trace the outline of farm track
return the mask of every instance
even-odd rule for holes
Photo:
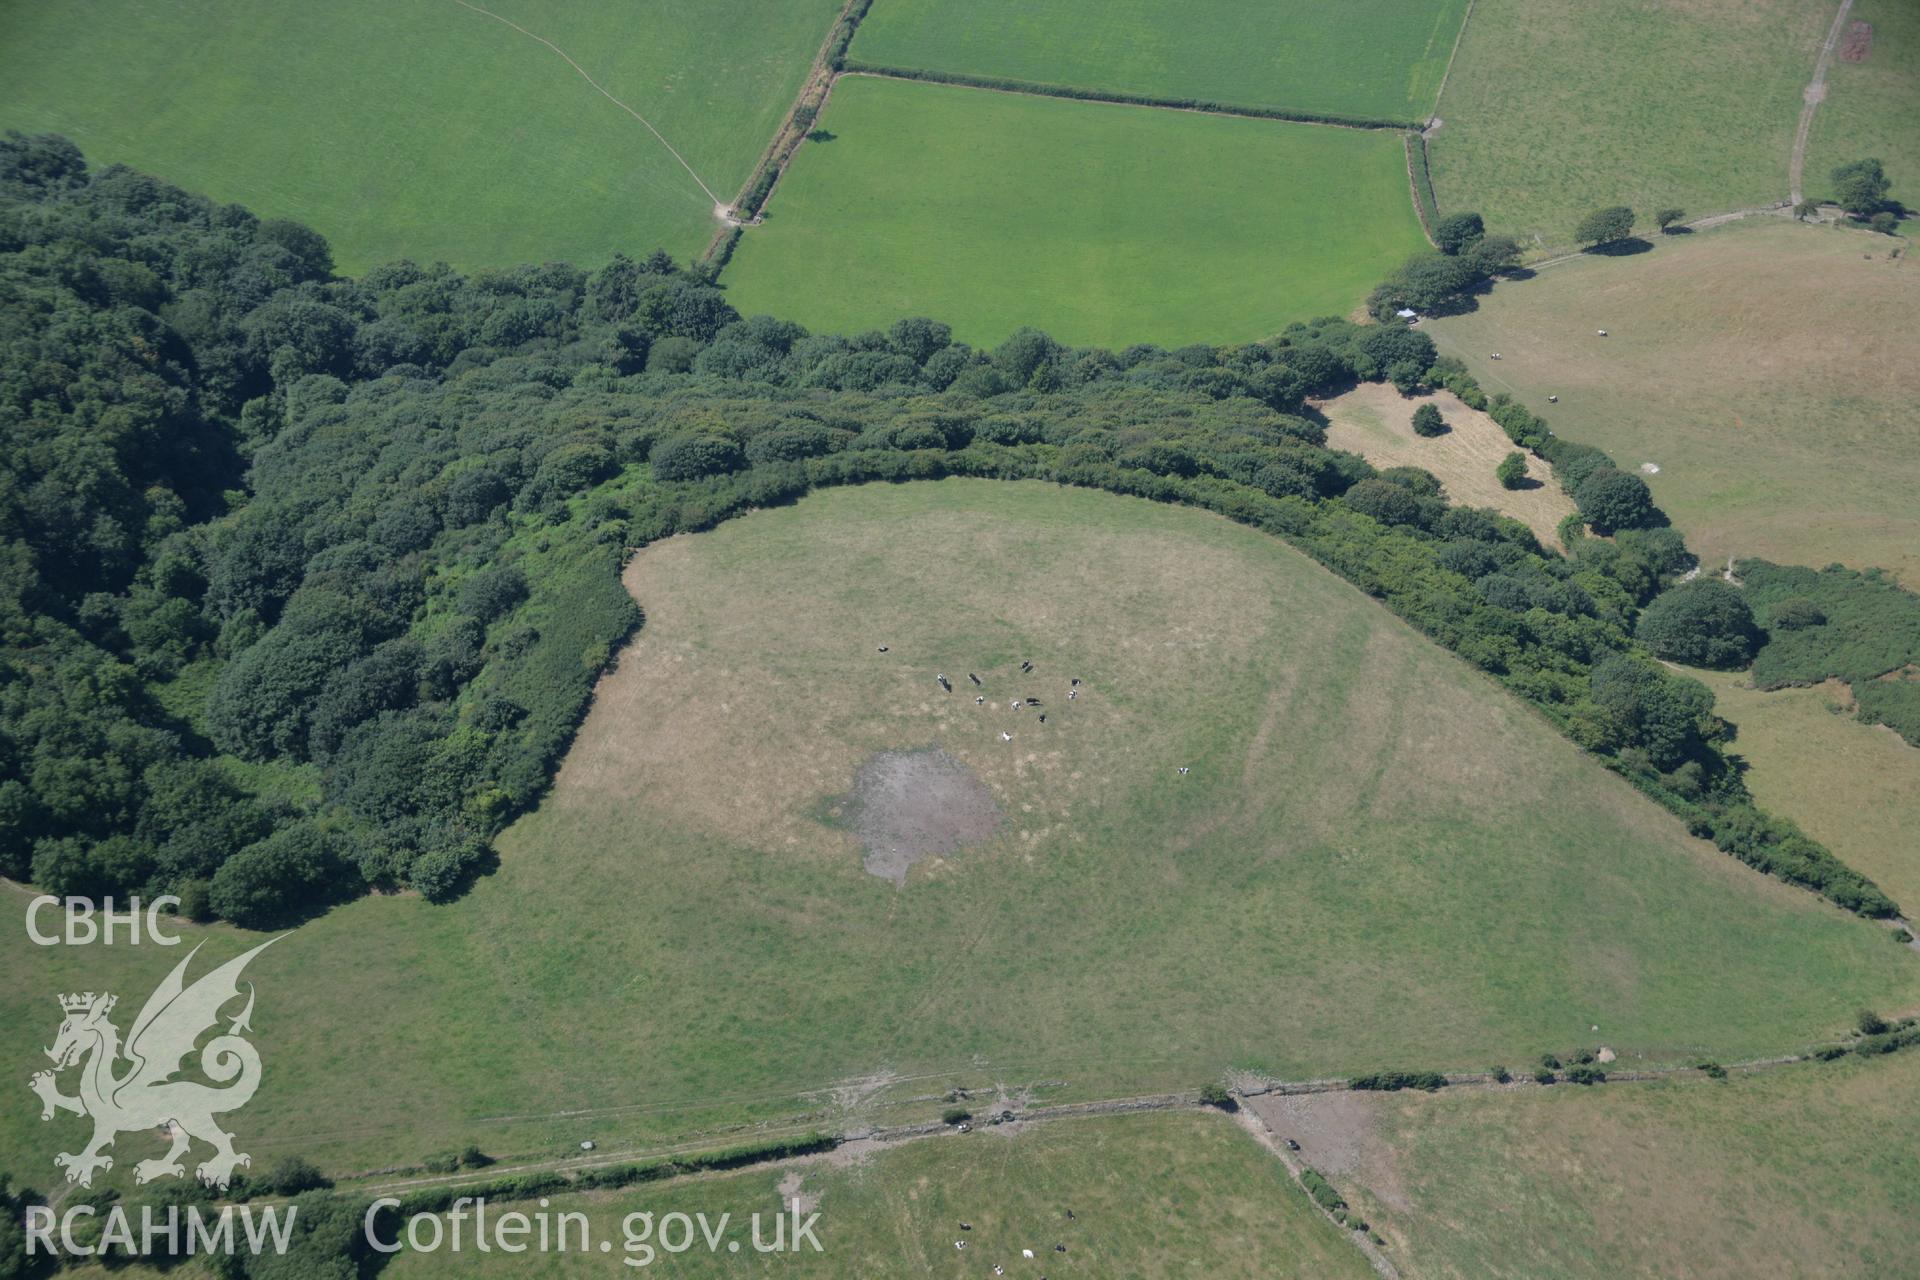
[[[411,1191],[479,1187],[496,1178],[542,1173],[572,1174],[716,1150],[695,1141],[643,1150],[495,1166],[479,1171],[362,1183],[353,1189],[364,1194],[403,1195]],[[1316,1210],[1358,1250],[1383,1280],[1399,1280],[1399,1269],[1370,1235],[1350,1229],[1310,1195],[1303,1178],[1310,1167],[1306,1153],[1296,1153],[1249,1107],[1235,1105],[1232,1116],[1237,1125],[1278,1161]],[[1091,1117],[1203,1109],[1196,1092],[1183,1091],[1020,1108],[1006,1124],[1018,1129],[1034,1124]],[[839,1140],[838,1147],[854,1147],[865,1155],[922,1140],[961,1137],[963,1132],[943,1122],[930,1121],[853,1130]],[[1262,1082],[1258,1087],[1233,1091],[1240,1098],[1356,1092],[1345,1079]],[[1545,1086],[1521,1076],[1502,1083],[1486,1072],[1447,1074],[1447,1088],[1518,1094],[1545,1087],[1580,1087],[1561,1084]],[[787,1167],[818,1161],[830,1152],[776,1158],[723,1170],[696,1170],[659,1180],[659,1185],[708,1179],[745,1168]],[[1706,1075],[1698,1067],[1666,1067],[1608,1072],[1603,1087]],[[1812,1052],[1754,1059],[1726,1066],[1726,1072],[1747,1075],[1813,1061]],[[755,1130],[755,1138],[796,1138],[819,1130],[817,1124],[799,1123]]]
[[[366,1182],[360,1189],[385,1192],[481,1183],[500,1176],[542,1172],[570,1173],[715,1149],[696,1140],[663,1146],[492,1166],[483,1170]],[[1023,1125],[1070,1118],[1188,1109],[1200,1106],[1197,1091],[1179,1091],[1025,1107],[1015,1111],[1011,1124]],[[854,1129],[843,1139],[884,1146],[924,1137],[960,1135],[950,1126],[938,1121]],[[1234,1089],[1237,1097],[1298,1096],[1358,1091],[1344,1078],[1322,1078],[1296,1081],[1262,1081],[1255,1087]],[[1487,1072],[1447,1073],[1447,1089],[1510,1093],[1550,1087],[1519,1076],[1503,1083]],[[1606,1072],[1608,1084],[1638,1083],[1705,1076],[1698,1066],[1669,1066]],[[1816,1060],[1814,1052],[1774,1055],[1725,1065],[1729,1073],[1753,1074]],[[819,1130],[821,1125],[803,1118],[780,1126],[753,1129],[753,1137],[791,1137]],[[551,1118],[576,1118],[620,1113],[645,1104],[550,1113]],[[944,1072],[906,1078],[901,1082],[944,1077]],[[788,1157],[766,1163],[783,1164],[810,1157]],[[380,1171],[364,1175],[345,1175],[379,1178]],[[512,1119],[550,1118],[542,1114]]]
[[[1803,201],[1803,178],[1805,154],[1813,121],[1819,105],[1826,97],[1826,74],[1837,43],[1854,0],[1842,0],[1818,55],[1812,79],[1803,93],[1803,104],[1789,161],[1789,203],[1796,206]]]

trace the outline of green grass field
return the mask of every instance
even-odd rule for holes
[[[1900,904],[1920,904],[1920,823],[1920,754],[1888,728],[1861,724],[1853,715],[1851,692],[1841,683],[1761,692],[1752,688],[1746,673],[1695,671],[1693,675],[1714,689],[1717,713],[1737,725],[1739,734],[1731,749],[1749,762],[1746,783],[1768,811],[1791,818],[1831,848],[1843,861],[1871,877]]]
[[[343,271],[402,257],[474,267],[565,260],[592,266],[621,250],[637,256],[661,246],[682,257],[700,251],[715,229],[711,200],[641,124],[600,95],[551,49],[452,0],[397,5],[368,0],[264,7],[235,0],[84,0],[53,7],[8,1],[0,11],[0,128],[66,133],[97,163],[120,161],[216,199],[244,202],[263,216],[299,218],[329,237]],[[483,6],[558,44],[612,93],[648,118],[723,199],[732,200],[789,106],[836,11],[835,0],[723,0],[698,6],[489,0]]]
[[[1093,103],[849,76],[839,80],[820,123],[835,139],[803,146],[769,204],[767,225],[749,230],[723,280],[742,312],[773,311],[818,330],[854,332],[915,313],[935,316],[973,343],[996,343],[1024,324],[1076,345],[1255,340],[1299,319],[1352,310],[1387,269],[1425,243],[1411,205],[1399,135]]]
[[[1411,1277],[1892,1276],[1913,1273],[1912,1224],[1920,1213],[1920,1117],[1911,1103],[1920,1092],[1920,1053],[1807,1065],[1731,1079],[1462,1093],[1382,1099],[1344,1136],[1350,1172],[1336,1182],[1388,1238],[1404,1275]]]
[[[1920,206],[1920,131],[1913,126],[1920,113],[1920,8],[1906,0],[1857,0],[1848,16],[1848,28],[1863,21],[1872,27],[1872,37],[1864,58],[1856,63],[1836,54],[1827,72],[1828,95],[1815,116],[1806,163],[1806,191],[1811,196],[1830,194],[1829,172],[1841,164],[1867,157],[1880,157],[1893,183],[1892,196],[1911,206]],[[1846,48],[1845,30],[1839,47]]]
[[[1293,0],[1250,6],[1215,0],[1175,8],[1154,0],[1084,1],[1038,6],[1007,0],[969,0],[959,4],[920,0],[876,0],[851,51],[853,59],[886,66],[968,74],[1164,98],[1175,98],[1367,118],[1423,122],[1431,113],[1467,7],[1465,0],[1363,0],[1336,6]]]
[[[1877,927],[1749,870],[1697,840],[1473,671],[1277,540],[1196,511],[1035,483],[951,481],[830,491],[647,549],[627,573],[649,623],[603,686],[547,804],[503,836],[501,869],[447,908],[406,896],[361,899],[295,931],[255,962],[257,1036],[267,1080],[236,1126],[257,1162],[299,1151],[337,1173],[407,1164],[473,1140],[501,1157],[563,1156],[590,1137],[611,1155],[679,1140],[737,1141],[739,1124],[843,1128],[947,1088],[1042,1083],[1056,1100],[1194,1087],[1232,1067],[1300,1078],[1387,1066],[1473,1068],[1582,1039],[1597,1022],[1626,1061],[1776,1053],[1836,1030],[1858,1007],[1920,1004],[1920,968]],[[832,810],[871,751],[937,743],[970,767],[1009,820],[984,846],[916,867],[903,890],[871,874]],[[56,992],[112,989],[133,1009],[179,956],[148,947],[34,948],[17,928],[1,934],[0,1075],[26,1081],[59,1020]],[[79,1139],[71,1116],[43,1126],[25,1095],[0,1113],[0,1166],[44,1184],[53,1154]],[[1051,704],[1049,724],[939,690],[934,674],[980,672],[997,698],[1016,686],[1021,658],[1037,664],[1025,687]],[[244,937],[210,928],[209,960],[236,952]],[[150,1152],[125,1138],[113,1177]]]
[[[1371,1277],[1365,1259],[1317,1212],[1278,1161],[1221,1115],[1174,1113],[1055,1121],[1012,1135],[995,1132],[917,1142],[876,1152],[851,1165],[839,1157],[786,1170],[756,1171],[638,1190],[555,1197],[552,1210],[586,1212],[596,1238],[611,1238],[622,1257],[622,1221],[631,1213],[731,1215],[745,1239],[751,1214],[769,1216],[795,1195],[818,1198],[820,1251],[763,1258],[708,1252],[703,1244],[679,1255],[659,1255],[654,1265],[677,1278],[775,1274],[799,1277],[978,1277],[1000,1264],[1009,1276],[1170,1278]],[[396,1280],[444,1276],[563,1276],[607,1274],[605,1256],[467,1254],[399,1254],[384,1274]]]
[[[1581,0],[1478,0],[1438,110],[1445,123],[1430,141],[1431,173],[1442,213],[1481,210],[1489,226],[1544,248],[1571,247],[1573,226],[1592,207],[1628,203],[1644,215],[1661,206],[1681,206],[1697,216],[1784,200],[1801,97],[1833,9],[1786,0],[1632,0],[1596,5]]]
[[[1892,318],[1920,306],[1920,267],[1888,253],[1903,242],[1865,232],[1759,219],[1662,241],[1654,251],[1629,258],[1588,258],[1553,266],[1532,280],[1502,284],[1470,314],[1432,320],[1429,330],[1443,351],[1463,357],[1490,391],[1511,390],[1569,438],[1604,447],[1626,468],[1652,461],[1662,469],[1647,478],[1654,496],[1703,557],[1758,556],[1785,564],[1883,566],[1911,587],[1920,583],[1920,432],[1920,370]]]

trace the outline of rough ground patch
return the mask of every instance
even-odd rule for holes
[[[865,850],[863,864],[869,872],[904,887],[910,867],[928,857],[949,854],[989,838],[1001,825],[1002,815],[991,792],[966,765],[942,749],[878,752],[859,769],[850,799],[853,826]]]
[[[1388,383],[1361,383],[1353,390],[1317,406],[1328,422],[1328,445],[1360,454],[1377,467],[1418,466],[1434,474],[1442,483],[1448,500],[1457,505],[1488,507],[1526,523],[1545,547],[1558,547],[1557,525],[1576,510],[1572,501],[1553,480],[1547,462],[1528,455],[1528,481],[1517,491],[1503,488],[1493,473],[1506,454],[1518,448],[1489,415],[1472,409],[1447,390],[1416,397],[1404,397]],[[1439,437],[1421,438],[1411,430],[1412,414],[1423,403],[1435,404],[1450,429]]]
[[[1864,62],[1871,48],[1873,28],[1869,22],[1855,21],[1850,26],[1838,50],[1839,60],[1850,63]]]

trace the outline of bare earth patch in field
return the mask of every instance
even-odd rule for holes
[[[1849,63],[1860,63],[1865,61],[1871,48],[1873,29],[1872,24],[1862,21],[1852,23],[1838,50],[1838,56],[1841,61]]]
[[[1409,398],[1385,383],[1362,383],[1351,391],[1315,406],[1327,419],[1329,445],[1360,454],[1377,467],[1418,466],[1436,475],[1452,503],[1491,508],[1526,523],[1545,546],[1558,547],[1557,525],[1576,509],[1568,496],[1553,482],[1545,462],[1530,457],[1527,487],[1508,491],[1494,477],[1495,468],[1516,446],[1487,414],[1472,409],[1447,390]],[[1415,410],[1425,402],[1436,405],[1451,430],[1441,436],[1425,438],[1415,435],[1410,424]]]
[[[909,868],[928,857],[946,855],[990,838],[1002,824],[1002,814],[991,793],[960,760],[937,748],[923,751],[892,751],[877,753],[857,772],[851,803],[854,827],[866,852],[864,864],[869,872],[904,887]]]
[[[1382,1100],[1360,1091],[1293,1095],[1271,1094],[1242,1100],[1278,1139],[1298,1143],[1300,1160],[1341,1186],[1358,1175],[1383,1200],[1398,1207],[1407,1208],[1403,1194],[1398,1193],[1393,1150],[1384,1143],[1377,1129]]]

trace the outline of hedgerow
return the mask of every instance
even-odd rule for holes
[[[1302,1169],[1301,1181],[1314,1200],[1330,1213],[1343,1211],[1348,1208],[1347,1202],[1323,1176],[1311,1168]]]
[[[1430,176],[1428,156],[1424,139],[1419,131],[1410,131],[1404,137],[1408,168],[1415,207],[1424,232],[1431,243],[1435,241],[1435,229],[1441,218]]]
[[[1349,1088],[1361,1091],[1397,1091],[1405,1089],[1417,1089],[1432,1092],[1447,1086],[1447,1077],[1442,1073],[1430,1071],[1416,1072],[1394,1071],[1358,1075],[1349,1079]]]
[[[1223,102],[1215,100],[1148,95],[955,72],[899,67],[843,58],[839,64],[844,72],[1087,101],[1098,101],[1299,122],[1339,125],[1368,129],[1419,129],[1422,123],[1409,120],[1311,112],[1294,109]]]

